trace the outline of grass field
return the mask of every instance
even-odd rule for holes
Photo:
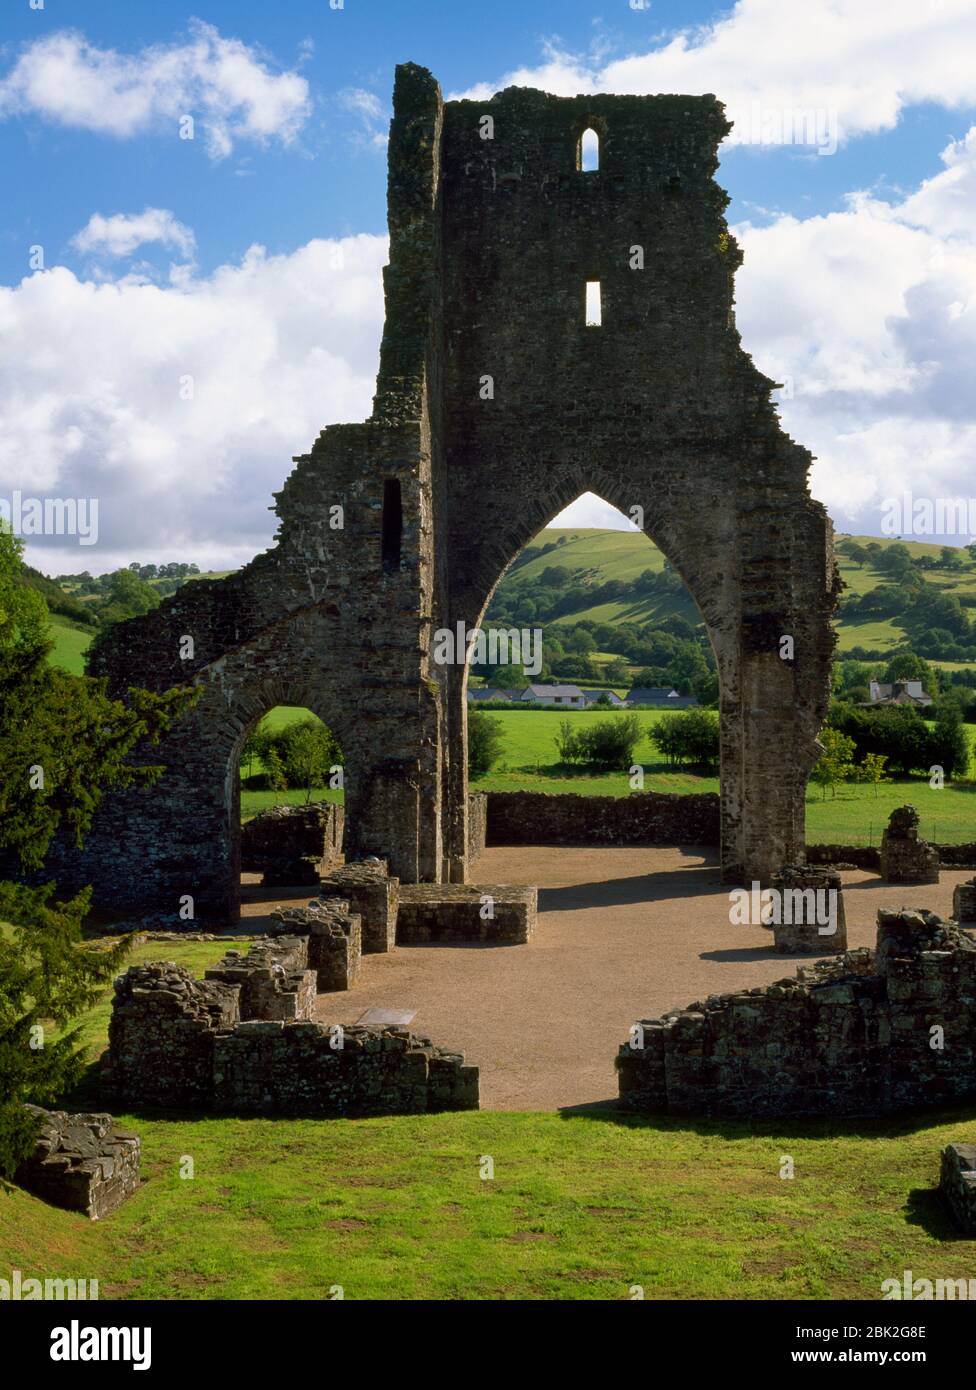
[[[54,646],[49,658],[50,662],[76,675],[84,675],[84,655],[95,633],[95,629],[78,626],[59,616],[51,615],[51,635]]]
[[[17,1191],[0,1197],[0,1270],[20,1269],[25,1277],[96,1278],[101,1299],[329,1298],[340,1285],[346,1299],[629,1299],[636,1284],[648,1299],[878,1299],[882,1281],[910,1268],[918,1278],[972,1278],[976,1244],[955,1237],[936,1194],[940,1146],[969,1138],[976,1115],[971,1109],[892,1121],[744,1123],[624,1117],[613,1114],[468,1113],[353,1121],[277,1120],[118,1114],[118,1122],[141,1135],[144,1185],[116,1214],[95,1224]],[[218,942],[139,947],[131,960],[172,959],[199,971],[224,950]],[[108,998],[84,1022],[93,1056],[106,1044]],[[794,1159],[794,1179],[779,1178],[783,1154]],[[494,1160],[494,1179],[479,1177],[485,1154]],[[194,1177],[181,1178],[187,1155],[193,1159]]]
[[[807,837],[813,842],[876,844],[892,810],[910,800],[922,816],[922,834],[935,842],[961,842],[976,839],[976,781],[948,783],[940,790],[933,789],[924,778],[909,778],[873,787],[845,783],[825,799],[819,788],[811,787],[807,795]],[[632,790],[627,772],[589,774],[558,765],[555,739],[560,723],[622,717],[620,712],[552,710],[489,712],[503,724],[504,747],[500,762],[484,777],[472,780],[472,790],[527,791],[624,796]],[[698,776],[694,772],[669,769],[646,736],[661,717],[661,711],[634,711],[646,732],[636,751],[636,761],[644,767],[644,791],[680,793],[718,792],[719,776]],[[976,725],[967,727],[976,753]]]
[[[947,783],[942,790],[932,789],[925,778],[912,778],[872,787],[846,783],[825,798],[819,788],[811,787],[807,795],[807,837],[815,843],[879,844],[882,831],[892,810],[910,800],[922,816],[922,834],[936,842],[955,843],[976,839],[976,782]],[[626,772],[588,773],[558,765],[555,739],[560,723],[623,717],[619,711],[528,710],[490,710],[501,723],[505,742],[501,758],[489,775],[471,781],[472,791],[537,791],[564,794],[626,796],[633,790]],[[635,757],[644,769],[644,790],[684,794],[719,791],[719,777],[668,768],[647,736],[664,713],[653,709],[633,712],[646,732]],[[304,792],[241,791],[242,819],[246,819],[276,803],[302,804],[307,798]],[[307,717],[308,710],[281,706],[265,717],[275,729]],[[312,791],[311,799],[343,801],[342,793],[321,787]],[[976,725],[968,727],[976,755]]]

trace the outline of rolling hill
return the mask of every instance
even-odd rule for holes
[[[545,570],[556,567],[568,570],[572,585],[595,590],[612,580],[632,585],[647,569],[659,574],[665,567],[664,555],[645,535],[635,532],[586,528],[548,528],[539,534],[501,580],[492,606],[509,601],[520,590],[539,584]],[[574,625],[583,619],[608,624],[656,622],[676,614],[695,624],[701,620],[697,608],[686,592],[621,597],[584,606],[549,621],[554,625]],[[841,656],[858,647],[887,652],[911,641],[897,618],[864,620],[840,614],[837,620],[838,652]],[[81,671],[84,653],[95,631],[71,621],[65,614],[52,614],[52,632],[56,642],[52,660],[70,670]],[[959,571],[929,570],[925,582],[945,593],[956,597],[970,610],[976,611],[976,563],[962,552],[967,564]],[[846,594],[863,595],[886,580],[869,562],[860,565],[838,551],[839,566]],[[926,555],[938,561],[940,545],[902,541],[914,558]],[[838,533],[837,543],[878,544],[885,548],[896,541]],[[976,663],[938,661],[949,669],[976,668]],[[216,572],[187,578],[220,578],[225,572]],[[609,659],[611,653],[600,653],[597,659]]]
[[[647,569],[658,573],[666,567],[663,554],[645,535],[637,532],[579,528],[546,528],[531,544],[541,550],[523,562],[516,561],[500,582],[492,605],[509,603],[520,589],[538,584],[547,568],[558,566],[570,571],[573,585],[596,588],[612,580],[632,583]],[[578,608],[549,621],[569,627],[583,620],[614,625],[625,622],[648,623],[677,614],[696,624],[702,619],[687,593],[627,596]],[[838,634],[838,652],[841,656],[857,647],[885,652],[911,642],[897,618],[862,620],[840,614],[835,621]],[[925,582],[976,610],[976,564],[962,551],[965,568],[959,572],[929,570]],[[859,565],[838,550],[837,559],[846,594],[863,595],[887,580],[868,563]],[[914,558],[926,556],[939,560],[941,545],[922,542],[902,542]],[[885,550],[896,540],[838,533],[835,543],[878,544]],[[972,663],[938,661],[949,669],[960,669]]]

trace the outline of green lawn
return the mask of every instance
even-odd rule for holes
[[[971,1278],[976,1244],[955,1237],[936,1194],[940,1147],[972,1136],[973,1109],[894,1121],[743,1123],[623,1117],[608,1111],[577,1115],[486,1112],[336,1121],[117,1115],[118,1122],[142,1136],[144,1185],[115,1215],[95,1225],[17,1191],[0,1197],[0,1269],[20,1269],[25,1277],[96,1277],[101,1299],[327,1298],[338,1285],[349,1300],[628,1299],[635,1284],[651,1299],[879,1299],[882,1281],[910,1267],[917,1277]],[[133,961],[165,956],[200,969],[223,950],[215,943],[139,947]],[[85,1022],[95,1052],[105,1043],[108,999]],[[779,1178],[783,1154],[794,1159],[794,1179]],[[494,1159],[494,1179],[480,1179],[483,1155]],[[194,1177],[180,1178],[187,1155],[194,1160]]]
[[[241,820],[245,821],[262,811],[276,805],[288,804],[293,805],[304,805],[309,801],[335,801],[341,804],[345,798],[342,791],[321,787],[312,789],[310,794],[303,790],[270,791],[241,789]]]
[[[52,615],[50,622],[54,646],[49,658],[51,664],[62,668],[76,675],[84,675],[84,657],[95,633],[95,629],[78,626],[56,615]]]
[[[910,800],[922,815],[922,834],[936,842],[962,842],[976,839],[976,782],[947,783],[941,791],[930,787],[926,778],[912,778],[881,785],[878,789],[854,784],[844,785],[825,800],[820,790],[812,786],[807,795],[807,838],[812,842],[876,844],[892,810]],[[473,790],[492,791],[526,790],[587,795],[627,796],[632,790],[627,772],[591,774],[558,766],[555,739],[560,722],[623,717],[621,712],[545,710],[497,710],[489,712],[502,722],[504,746],[500,760],[488,775],[471,781]],[[644,767],[644,791],[690,793],[719,791],[719,778],[669,769],[645,734],[636,751],[636,760]],[[634,711],[648,733],[661,717],[661,711]],[[975,749],[976,726],[967,726]]]

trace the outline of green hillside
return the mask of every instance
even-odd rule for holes
[[[76,675],[84,674],[84,655],[94,635],[95,629],[72,623],[56,615],[51,616],[51,634],[54,646],[49,658],[51,663]]]
[[[488,611],[488,622],[518,616],[525,594],[538,593],[549,570],[551,591],[569,596],[571,609],[542,619],[545,628],[572,628],[581,622],[613,626],[656,624],[676,616],[695,626],[702,620],[695,604],[673,574],[671,591],[634,593],[632,589],[648,572],[667,580],[665,556],[646,536],[639,532],[586,528],[546,528],[518,557],[499,585]],[[903,545],[913,558],[932,565],[924,574],[925,584],[939,594],[958,599],[976,628],[976,562],[964,551],[958,551],[963,567],[954,571],[938,568],[942,546],[919,542],[837,534],[837,563],[844,583],[843,600],[862,597],[890,581],[869,559],[859,563],[844,551],[851,547]],[[859,648],[883,655],[913,642],[902,617],[840,613],[836,619],[839,655],[844,656]],[[67,611],[51,614],[56,648],[51,659],[71,671],[81,671],[83,654],[96,630],[74,621]],[[69,580],[61,585],[68,606],[87,607],[97,598]],[[976,661],[930,656],[932,662],[949,670],[976,670]],[[614,657],[613,645],[604,641],[592,658],[598,668]],[[50,604],[58,586],[51,580],[37,574],[37,584]],[[181,582],[224,577],[227,571],[188,575]],[[624,591],[609,597],[596,592],[611,582]],[[176,580],[148,580],[160,592],[170,589]],[[586,603],[587,591],[593,591],[593,602]],[[530,609],[527,621],[536,621]]]
[[[501,610],[518,608],[518,595],[538,589],[547,570],[564,569],[570,573],[564,587],[596,589],[614,580],[630,586],[649,570],[659,575],[666,567],[665,557],[649,538],[639,532],[581,528],[547,528],[535,538],[504,576],[489,607],[489,621]],[[623,595],[581,606],[547,619],[547,625],[574,626],[583,620],[599,624],[652,623],[676,615],[695,623],[701,622],[697,607],[685,591],[672,594]],[[843,597],[861,597],[888,581],[868,560],[859,564],[843,551],[850,545],[877,545],[883,550],[902,543],[913,558],[939,565],[941,545],[839,533],[836,537],[838,566],[844,584]],[[911,644],[911,636],[897,617],[863,617],[838,614],[835,623],[838,633],[838,650],[841,656],[859,647],[882,653]],[[933,567],[925,572],[925,582],[941,594],[957,598],[972,617],[976,610],[976,563],[964,550],[958,552],[964,567],[956,572]],[[935,658],[935,663],[948,669],[976,669],[976,663]]]

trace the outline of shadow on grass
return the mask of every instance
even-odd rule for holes
[[[958,1230],[953,1223],[945,1203],[937,1188],[925,1189],[917,1188],[910,1191],[903,1208],[907,1224],[919,1226],[929,1235],[941,1241],[967,1241],[972,1244],[972,1237],[967,1237]]]
[[[914,1111],[880,1117],[867,1115],[837,1116],[738,1118],[693,1115],[645,1114],[623,1109],[615,1097],[600,1101],[558,1108],[559,1118],[601,1121],[630,1129],[669,1133],[681,1132],[733,1141],[768,1137],[775,1140],[849,1138],[895,1140],[952,1124],[958,1125],[963,1135],[970,1134],[976,1119],[976,1106],[948,1110]],[[925,1204],[919,1202],[918,1211],[924,1214]]]

